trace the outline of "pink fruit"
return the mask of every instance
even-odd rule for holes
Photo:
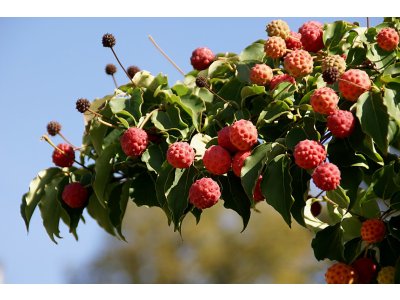
[[[249,151],[241,151],[236,153],[233,158],[232,163],[232,169],[235,175],[239,177],[241,176],[241,170],[243,166],[245,160],[251,153],[250,149]]]
[[[264,200],[265,198],[262,193],[261,186],[262,179],[262,175],[260,175],[256,183],[253,194],[253,198],[256,203]]]
[[[397,31],[395,29],[387,27],[388,28],[384,28],[378,33],[377,38],[377,43],[380,48],[386,51],[392,51],[396,49],[399,43],[399,35]]]
[[[145,130],[138,128],[134,127],[130,127],[132,128],[127,129],[121,137],[120,139],[120,143],[123,151],[127,156],[134,157],[140,156],[146,149],[148,145],[148,136]]]
[[[322,49],[323,49],[324,46],[323,41],[323,32],[322,28],[323,26],[319,22],[311,21],[307,22],[300,27],[299,32],[301,35],[301,42],[303,46],[304,49],[311,52],[317,52]]]
[[[79,182],[75,182],[66,185],[62,193],[62,199],[69,207],[74,208],[81,208],[85,206],[87,202],[88,197],[88,193],[86,188],[80,183]]]
[[[234,153],[238,151],[238,149],[233,145],[232,144],[230,140],[230,132],[231,126],[227,126],[218,131],[218,144],[230,152],[230,153]]]
[[[203,163],[205,168],[211,173],[217,175],[221,175],[227,173],[230,169],[232,160],[229,152],[222,147],[218,145],[213,145],[205,151],[203,158]]]
[[[384,238],[386,234],[386,228],[385,224],[382,220],[378,219],[368,219],[362,223],[361,230],[361,236],[362,240],[366,242],[371,244],[381,242]]]
[[[52,156],[52,160],[55,165],[61,167],[70,167],[73,165],[75,158],[75,153],[73,147],[68,144],[62,143],[57,145],[57,149],[54,150]]]
[[[295,50],[287,54],[284,59],[284,67],[287,72],[291,75],[296,78],[305,76],[311,73],[313,69],[313,60],[311,56],[307,51],[303,50],[299,49],[301,50]]]
[[[340,171],[337,166],[331,163],[325,163],[327,162],[320,164],[314,171],[312,175],[312,178],[315,185],[322,190],[325,191],[335,190],[338,186],[340,184],[341,176]]]
[[[190,203],[194,205],[196,208],[203,209],[208,208],[216,204],[221,196],[220,188],[217,182],[210,178],[205,177],[195,181],[192,185],[189,190],[189,199]]]
[[[269,85],[270,89],[271,90],[272,90],[278,85],[283,82],[289,82],[293,84],[297,83],[296,82],[295,79],[291,76],[287,74],[283,74],[279,75],[275,75],[272,79]]]
[[[370,79],[368,75],[365,71],[357,69],[350,69],[341,75],[339,79],[339,90],[345,99],[353,102],[357,101],[360,95],[367,91],[369,91],[371,87],[371,83]]]
[[[286,45],[285,40],[278,36],[272,36],[265,42],[264,49],[265,52],[268,57],[275,59],[283,57],[286,53]]]
[[[339,101],[339,97],[338,96],[334,90],[328,87],[321,87],[323,88],[316,89],[313,93],[310,98],[310,102],[312,107],[314,111],[319,113],[322,114],[329,114],[333,112],[338,109],[337,105]]]
[[[292,31],[288,37],[285,40],[286,45],[287,49],[295,50],[298,49],[302,49],[301,36],[301,34]]]
[[[215,56],[213,52],[209,48],[205,47],[201,47],[194,50],[190,59],[193,68],[200,71],[201,70],[207,69],[215,59]]]
[[[327,117],[327,126],[332,135],[338,138],[344,138],[349,137],[352,133],[354,129],[355,125],[355,119],[352,113],[348,111],[341,110],[337,110]]]
[[[323,145],[316,141],[306,139],[306,140],[301,141],[295,146],[293,154],[295,159],[295,164],[301,168],[308,169],[313,169],[319,165],[325,160],[326,156],[326,151]]]
[[[192,163],[193,163],[195,156],[195,152],[193,148],[186,142],[176,142],[172,144],[168,147],[167,154],[167,161],[175,168],[189,168]]]
[[[271,80],[273,76],[272,70],[268,65],[264,64],[257,64],[251,68],[250,73],[250,81],[255,84],[262,86],[267,85]]]
[[[237,121],[231,126],[230,133],[230,140],[232,144],[238,149],[242,151],[250,150],[257,142],[258,133],[256,127],[249,121],[243,119],[238,121]]]
[[[357,283],[360,284],[369,284],[375,276],[375,275],[377,268],[376,264],[370,258],[366,257],[362,257],[353,262],[351,266],[353,267],[358,275]]]
[[[350,266],[340,262],[338,262],[329,267],[326,273],[325,274],[325,280],[327,284],[352,284],[356,283],[357,278],[357,274],[353,267]]]

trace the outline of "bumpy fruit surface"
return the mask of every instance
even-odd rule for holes
[[[52,160],[55,165],[61,167],[71,167],[74,162],[75,158],[75,153],[71,145],[63,143],[57,145],[57,149],[54,150],[52,156]],[[60,149],[61,151],[57,150]]]
[[[349,111],[341,110],[337,110],[328,116],[327,121],[327,126],[332,135],[338,138],[344,138],[349,137],[352,133],[354,129],[355,125],[355,118],[353,114]]]
[[[167,154],[167,161],[175,168],[189,168],[192,163],[193,163],[195,156],[195,152],[193,148],[186,142],[176,142],[172,144],[168,147]]]
[[[371,89],[371,84],[370,79],[368,75],[365,71],[357,69],[350,69],[341,75],[338,86],[341,93],[343,97],[347,100],[355,102],[359,97],[362,94],[367,91]]]
[[[295,164],[301,168],[308,169],[313,169],[319,165],[325,160],[326,156],[326,151],[323,145],[316,141],[306,139],[306,140],[301,141],[295,146],[293,154],[295,159]]]
[[[132,128],[127,129],[121,137],[120,139],[120,143],[123,151],[127,156],[134,157],[140,156],[146,149],[148,145],[148,136],[145,130],[138,128],[134,127],[130,127]]]
[[[285,40],[278,36],[274,36],[265,41],[264,50],[267,56],[274,59],[283,57],[286,53],[286,45]]]
[[[395,271],[396,271],[395,267],[391,266],[385,266],[387,267],[383,267],[379,272],[377,276],[377,280],[379,284],[394,284],[395,276]]]
[[[335,263],[335,264],[328,268],[328,269],[325,274],[325,279],[326,283],[331,284],[351,284],[355,283],[357,278],[357,274],[355,270],[350,266],[343,263]]]
[[[261,186],[262,178],[263,178],[261,174],[258,179],[254,188],[253,194],[253,198],[256,203],[264,200],[265,199],[262,193]]]
[[[333,68],[329,68],[322,73],[322,77],[325,82],[329,84],[333,84],[333,83],[337,82],[340,77],[340,74],[337,68],[335,67],[331,67]]]
[[[312,22],[307,22],[304,24],[299,28],[299,32],[301,35],[301,42],[305,50],[313,52],[317,52],[323,48],[324,47],[323,40],[323,32],[322,27],[323,27],[321,23],[310,21]]]
[[[201,70],[207,69],[215,59],[215,56],[213,52],[209,48],[205,47],[201,47],[194,50],[190,59],[193,68],[200,71]]]
[[[234,153],[238,151],[238,149],[231,143],[230,138],[230,132],[231,126],[227,126],[218,131],[218,144],[227,150],[231,153]]]
[[[311,56],[307,51],[301,50],[294,50],[286,55],[284,59],[284,67],[287,72],[291,75],[296,78],[305,76],[311,73],[313,69],[313,60]]]
[[[89,109],[90,109],[91,104],[90,101],[85,98],[81,98],[76,101],[76,108],[80,113],[84,113]]]
[[[273,74],[272,70],[268,65],[264,64],[256,64],[251,68],[250,73],[250,81],[255,84],[262,86],[264,86],[268,84],[271,80],[273,76]]]
[[[298,49],[302,49],[301,36],[301,34],[292,31],[288,37],[285,40],[286,45],[287,49],[295,50]]]
[[[203,209],[208,208],[216,204],[221,196],[220,188],[217,182],[210,178],[205,177],[195,181],[192,185],[189,190],[189,199],[190,203],[194,205],[196,208]]]
[[[74,182],[69,184],[65,186],[63,191],[62,194],[62,199],[69,207],[74,208],[81,208],[85,206],[87,202],[88,198],[88,194],[87,190],[82,184],[78,182]]]
[[[336,55],[329,55],[322,60],[321,65],[322,72],[324,72],[329,69],[332,68],[337,68],[339,75],[343,74],[345,72],[346,68],[346,63],[342,56]]]
[[[338,186],[340,184],[341,176],[341,175],[340,171],[337,166],[331,163],[322,163],[315,169],[312,175],[312,178],[315,185],[322,190],[325,191],[335,190]]]
[[[204,88],[204,87],[208,88],[209,86],[207,78],[203,76],[197,76],[195,82],[197,87]]]
[[[113,64],[107,64],[105,68],[105,71],[107,75],[112,75],[116,73],[117,71],[117,67]]]
[[[399,43],[399,35],[395,29],[391,28],[384,28],[378,33],[377,38],[377,43],[380,48],[386,51],[392,51],[396,49]]]
[[[217,175],[221,175],[227,173],[230,169],[232,160],[229,152],[222,147],[218,145],[213,145],[205,151],[203,158],[203,163],[205,168],[211,173]]]
[[[294,78],[288,74],[283,74],[279,75],[275,75],[272,79],[269,85],[270,89],[272,90],[278,85],[283,82],[288,82],[292,84],[295,84],[296,82]]]
[[[267,25],[266,30],[268,34],[269,37],[278,36],[284,39],[290,34],[290,29],[288,25],[285,21],[281,20],[273,20]]]
[[[339,97],[338,96],[334,90],[328,87],[324,87],[322,88],[316,89],[313,93],[310,98],[310,102],[314,111],[323,114],[329,114],[337,110],[337,105],[339,101]]]
[[[361,236],[362,240],[366,242],[371,244],[380,242],[384,239],[386,232],[386,228],[385,224],[382,220],[378,219],[368,219],[362,223],[361,230]]]
[[[115,37],[111,34],[109,33],[107,33],[103,35],[102,40],[103,47],[107,47],[111,48],[115,46],[116,42],[116,41]]]
[[[316,201],[312,203],[310,208],[311,212],[311,214],[315,217],[316,217],[321,213],[322,207],[319,201]]]
[[[61,128],[62,128],[60,123],[56,121],[52,121],[47,124],[47,130],[48,134],[52,136],[56,136],[61,130]]]
[[[375,275],[377,267],[373,260],[367,257],[362,257],[353,262],[352,265],[358,275],[357,283],[360,284],[367,284],[371,282]]]
[[[241,170],[243,166],[245,160],[251,153],[251,151],[240,151],[235,154],[232,160],[232,169],[235,175],[239,177],[241,176]]]
[[[249,150],[257,143],[257,139],[258,135],[257,128],[250,121],[242,119],[242,120],[237,121],[231,126],[230,133],[230,140],[232,144],[239,150],[244,151]]]

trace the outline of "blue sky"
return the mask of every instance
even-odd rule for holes
[[[52,166],[51,157],[52,149],[45,143],[40,141],[40,136],[46,132],[46,124],[53,119],[59,121],[63,125],[62,133],[75,144],[80,144],[83,130],[82,116],[75,109],[75,101],[82,96],[91,99],[113,93],[113,81],[103,72],[106,63],[115,63],[111,51],[101,46],[101,36],[107,32],[113,33],[117,40],[115,49],[125,66],[134,64],[155,74],[162,72],[169,76],[171,84],[182,77],[159,53],[149,41],[147,35],[151,34],[157,42],[186,73],[191,70],[189,59],[192,51],[199,46],[207,46],[215,52],[239,52],[254,41],[266,37],[265,27],[273,18],[0,18],[0,35],[2,40],[0,50],[0,98],[2,110],[3,125],[0,152],[3,162],[0,184],[0,264],[4,269],[6,283],[65,283],[67,271],[77,270],[99,253],[104,245],[107,234],[88,216],[86,225],[80,225],[78,229],[80,240],[76,242],[65,227],[61,227],[62,240],[56,246],[48,237],[42,225],[39,210],[34,214],[28,235],[19,212],[21,197],[27,190],[31,180],[41,170]],[[340,18],[284,18],[294,32],[307,20],[318,20],[322,22],[331,22]],[[116,76],[119,85],[127,81],[120,67]],[[344,18],[351,22],[357,21],[363,26],[366,22],[365,18]],[[380,24],[381,18],[373,18],[370,25]]]

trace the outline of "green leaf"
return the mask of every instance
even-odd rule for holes
[[[380,150],[385,154],[387,153],[388,144],[389,116],[386,105],[384,103],[383,98],[381,94],[374,94],[370,92],[361,95],[356,104],[357,108],[356,114],[360,122],[362,128],[364,132],[370,135]]]
[[[102,152],[97,159],[95,163],[95,174],[93,184],[93,188],[99,201],[105,208],[107,199],[105,196],[106,189],[109,182],[112,176],[113,165],[112,165],[111,161],[114,157],[116,153],[116,144],[112,144],[105,148]]]
[[[344,21],[337,21],[335,22],[330,24],[326,24],[323,33],[323,40],[324,44],[327,49],[331,49],[337,47],[344,37],[347,32],[352,28],[356,26],[354,25]]]
[[[127,181],[117,187],[117,189],[114,189],[108,201],[109,214],[109,218],[116,231],[121,239],[125,241],[125,237],[122,233],[122,223],[128,203],[131,180],[127,180]]]
[[[291,188],[292,178],[289,171],[290,165],[290,158],[284,154],[281,154],[272,159],[265,171],[261,185],[262,192],[266,199],[267,203],[271,205],[276,211],[280,213],[287,224],[291,227],[291,216],[290,212],[294,201],[292,194],[292,186]]]
[[[275,101],[278,100],[285,100],[288,98],[292,97],[297,88],[296,87],[296,86],[289,82],[282,82],[273,90],[272,95],[272,96]]]
[[[356,202],[357,200],[358,192],[358,188],[361,183],[363,178],[363,174],[360,167],[352,167],[348,168],[342,167],[340,171],[341,171],[341,177],[340,186],[344,191],[350,202],[349,202],[347,210],[350,211]]]
[[[268,104],[268,105],[265,110],[263,110],[260,114],[258,119],[257,124],[262,123],[271,123],[283,115],[291,113],[289,105],[286,102],[279,100],[278,101],[274,101]]]
[[[396,57],[396,53],[395,51],[389,52],[382,50],[377,44],[373,44],[368,47],[368,50],[366,56],[370,61],[374,63],[377,69],[381,70],[386,68],[395,61]]]
[[[334,139],[329,142],[328,149],[328,153],[330,162],[335,164],[341,169],[344,167],[354,167],[358,166],[368,169],[369,167],[365,158],[363,155],[355,153],[354,149],[351,146],[347,139]]]
[[[233,210],[238,213],[241,217],[243,222],[243,227],[242,231],[244,231],[249,221],[251,212],[250,211],[251,202],[243,188],[241,184],[240,178],[236,177],[232,172],[228,172],[227,176],[221,176],[219,179],[222,185],[222,195],[221,197],[224,201],[224,207]]]
[[[226,83],[217,94],[221,97],[227,101],[233,101],[240,105],[241,103],[241,92],[242,88],[247,84],[240,82],[237,78],[233,78]],[[219,102],[218,98],[216,98]]]
[[[349,241],[355,238],[361,237],[360,236],[360,232],[362,224],[358,217],[353,216],[348,218],[344,218],[341,224],[344,233],[343,237],[345,241]]]
[[[183,139],[187,138],[189,131],[188,125],[182,120],[179,108],[174,105],[168,105],[165,111],[158,111],[152,114],[152,121],[156,128],[162,131],[178,131]]]
[[[62,190],[59,189],[59,185],[63,178],[56,178],[46,185],[44,189],[44,195],[38,205],[40,210],[43,221],[43,224],[49,236],[53,242],[58,244],[54,237],[61,238],[59,228],[59,223],[62,209],[60,201]]]
[[[60,168],[48,168],[38,173],[38,175],[34,178],[30,184],[28,193],[23,195],[20,210],[23,219],[24,219],[27,230],[29,230],[29,226],[30,220],[36,207],[44,195],[45,193],[45,189],[46,185],[50,183],[55,177],[64,174]]]
[[[265,56],[264,46],[265,42],[264,40],[257,40],[257,41],[248,46],[240,53],[239,58],[242,61],[253,60],[262,62]]]
[[[161,144],[151,144],[145,151],[141,156],[141,160],[146,163],[147,169],[151,171],[155,171],[157,174],[161,169],[162,165],[164,162],[166,158],[166,151],[167,151],[165,142]]]
[[[173,180],[171,185],[165,185],[165,194],[167,199],[168,207],[171,212],[173,222],[175,226],[174,227],[175,230],[181,231],[181,224],[183,219],[185,215],[185,211],[188,206],[189,202],[188,200],[189,190],[191,186],[194,181],[194,178],[198,171],[193,167],[186,169],[175,169],[174,171],[170,172],[170,176],[173,176]]]
[[[375,172],[373,176],[373,183],[374,181],[373,189],[375,194],[379,197],[383,199],[387,199],[391,198],[393,194],[400,190],[400,186],[397,183],[397,179],[399,176],[394,169],[394,164],[392,161],[390,164],[383,167]]]
[[[351,264],[357,257],[359,257],[362,252],[362,242],[361,238],[355,238],[345,243],[344,248],[344,255],[345,261],[347,264]]]
[[[150,207],[155,206],[159,206],[159,203],[157,199],[155,182],[153,176],[149,172],[145,171],[136,176],[132,181],[130,185],[131,190],[130,195],[137,206],[146,206]]]
[[[90,124],[90,128],[88,134],[91,142],[98,156],[99,155],[100,155],[103,149],[103,141],[108,129],[108,127],[98,121],[97,119],[93,119]]]
[[[114,236],[115,234],[114,228],[112,223],[111,222],[109,214],[109,208],[102,205],[98,199],[97,198],[95,193],[92,193],[92,194],[89,199],[89,202],[87,206],[87,211],[92,218],[97,221],[98,225],[103,228],[106,232]],[[118,184],[116,187],[115,185],[111,186],[109,185],[110,188],[119,190],[117,192],[120,192],[120,189],[118,189]],[[110,195],[109,200],[113,198],[110,191]]]
[[[341,223],[338,223],[332,226],[329,226],[318,232],[317,233],[311,244],[314,251],[314,255],[318,261],[323,260],[326,258],[332,260],[343,261],[344,257],[343,233],[343,229],[341,227]]]
[[[339,207],[343,209],[347,209],[350,202],[350,200],[343,188],[340,186],[338,186],[337,189],[329,191],[326,192],[326,196],[335,203],[338,204]]]
[[[320,137],[319,133],[318,132],[315,128],[314,120],[311,118],[307,117],[305,118],[304,119],[304,124],[293,128],[287,133],[286,138],[286,144],[289,149],[294,150],[294,147],[301,141],[306,139],[318,141]]]
[[[291,208],[291,214],[298,224],[302,226],[307,227],[304,218],[304,209],[306,205],[306,199],[308,198],[309,186],[309,181],[311,177],[306,170],[299,168],[290,168],[290,174],[292,178],[296,178],[291,182],[292,191],[292,195],[294,199],[294,202]]]
[[[174,172],[175,169],[166,161],[165,161],[162,166],[159,172],[158,171],[158,176],[156,180],[156,194],[159,205],[162,208],[166,215],[168,219],[169,225],[172,219],[171,212],[168,207],[168,205],[167,198],[165,193],[166,189],[166,187],[171,185],[172,183],[173,178],[170,174]]]

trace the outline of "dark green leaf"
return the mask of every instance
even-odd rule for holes
[[[348,205],[348,210],[350,211],[356,202],[357,200],[358,192],[358,188],[361,183],[363,178],[363,174],[360,168],[358,167],[352,167],[348,168],[342,167],[341,170],[341,180],[340,185],[343,189],[345,192],[350,201]]]
[[[150,207],[155,206],[159,206],[159,201],[158,203],[156,192],[156,188],[153,176],[149,172],[145,171],[137,175],[132,181],[130,187],[132,190],[130,194],[134,202],[139,206],[148,206]]]
[[[326,24],[324,29],[323,36],[323,41],[326,48],[330,49],[335,47],[339,45],[339,44],[342,40],[347,32],[352,28],[356,26],[354,25],[344,21],[337,21],[335,22],[330,24]]]
[[[184,140],[189,132],[188,124],[187,124],[182,120],[179,108],[173,105],[168,105],[165,111],[158,111],[152,115],[152,122],[159,130],[164,131],[178,131],[181,135]]]
[[[118,185],[117,188],[113,189],[108,201],[109,217],[111,223],[114,227],[120,238],[125,241],[125,237],[122,233],[122,223],[128,203],[131,180],[127,180],[127,181],[123,183]]]
[[[338,188],[334,190],[328,191],[326,192],[326,196],[332,201],[337,204],[338,204],[339,207],[343,209],[347,209],[350,202],[350,200],[345,191],[341,186],[338,186]]]
[[[292,193],[294,200],[294,202],[291,208],[291,213],[294,219],[302,226],[307,227],[304,218],[304,208],[306,204],[306,200],[308,197],[309,185],[309,181],[311,177],[306,170],[299,168],[290,168],[290,174],[293,179],[291,185],[292,189]]]
[[[294,201],[291,184],[292,182],[292,178],[289,171],[290,165],[290,158],[284,154],[280,154],[270,161],[264,174],[261,186],[262,192],[266,199],[267,203],[274,207],[276,211],[280,213],[287,224],[291,227],[291,216],[290,212]]]
[[[250,210],[251,202],[243,188],[241,184],[240,178],[236,177],[232,172],[228,172],[228,176],[221,176],[219,179],[222,185],[222,197],[221,197],[224,201],[224,207],[231,209],[235,211],[242,217],[243,225],[243,231],[247,226],[251,214]]]
[[[362,247],[362,242],[361,238],[355,238],[345,243],[344,248],[344,254],[345,262],[348,264],[350,264],[361,254],[362,250],[361,245]]]
[[[306,117],[305,119],[304,117],[304,124],[300,126],[297,126],[290,130],[286,136],[286,144],[289,149],[293,150],[296,145],[301,141],[306,139],[319,141],[320,136],[318,132],[315,128],[314,121],[310,118]]]
[[[270,123],[277,119],[283,115],[291,113],[289,105],[286,102],[278,100],[279,101],[274,101],[268,104],[268,105],[265,110],[262,111],[259,116],[257,123],[262,123],[260,122],[266,123]]]
[[[244,49],[239,56],[239,59],[242,61],[253,60],[262,62],[265,56],[264,45],[265,41],[263,40],[258,40]]]
[[[107,132],[108,128],[108,127],[101,123],[96,119],[93,119],[90,124],[90,129],[89,134],[90,140],[98,156],[99,155],[100,155],[103,149],[103,140]]]
[[[396,179],[398,176],[394,169],[394,164],[393,162],[383,167],[374,173],[373,178],[374,185],[373,186],[374,193],[379,197],[383,199],[387,199],[391,198],[394,193],[400,190],[400,186],[396,183]]]
[[[172,219],[171,212],[168,207],[167,198],[165,194],[166,188],[172,184],[173,178],[170,174],[174,172],[175,169],[166,161],[165,161],[162,166],[159,172],[158,171],[158,176],[156,182],[156,194],[159,205],[163,210],[167,216],[169,223],[169,225]]]
[[[164,146],[164,144],[151,144],[141,156],[141,160],[146,163],[147,168],[151,171],[155,171],[157,174],[161,169],[163,163],[164,163],[166,155],[166,151],[167,151]]]
[[[87,206],[87,211],[92,218],[97,221],[98,225],[104,229],[105,231],[114,236],[115,234],[114,230],[113,225],[111,222],[109,214],[109,208],[102,205],[98,199],[97,198],[95,193],[92,193],[92,194],[89,199],[89,202]],[[119,193],[121,189],[114,186],[112,186],[113,188],[117,190]],[[110,193],[109,200],[114,196],[116,196]],[[109,187],[111,188],[110,184]]]
[[[341,223],[338,223],[332,226],[329,226],[318,232],[317,233],[311,244],[314,251],[314,254],[317,260],[321,260],[328,259],[332,260],[343,261],[344,257],[343,233],[343,229],[341,227]]]

